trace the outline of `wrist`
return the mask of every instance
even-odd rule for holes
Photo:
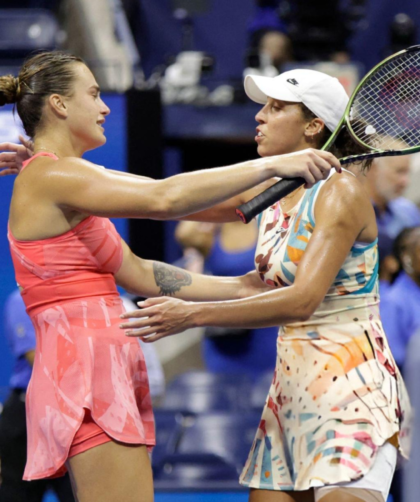
[[[263,161],[264,171],[264,181],[278,176],[278,170],[276,170],[275,165],[275,164],[272,157],[267,157],[260,159]],[[277,166],[278,168],[278,164],[277,162]]]
[[[212,304],[208,303],[201,303],[191,302],[191,322],[194,327],[202,327],[210,325],[211,321],[208,314],[208,307]]]

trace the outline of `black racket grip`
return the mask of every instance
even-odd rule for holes
[[[256,216],[260,213],[304,184],[306,179],[302,178],[291,178],[289,179],[283,179],[278,182],[260,194],[249,201],[243,204],[236,209],[236,213],[243,223],[248,223]]]

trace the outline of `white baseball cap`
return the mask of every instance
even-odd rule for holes
[[[249,98],[258,103],[263,104],[267,102],[268,97],[284,101],[302,103],[319,118],[323,120],[326,126],[330,131],[334,131],[341,119],[349,100],[347,93],[338,79],[318,71],[306,69],[297,69],[285,72],[275,77],[248,75],[245,79],[245,91]]]

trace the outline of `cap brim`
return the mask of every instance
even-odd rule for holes
[[[245,78],[244,86],[247,96],[253,101],[260,104],[266,104],[268,97],[282,101],[295,102],[301,102],[301,100],[288,89],[285,84],[274,78],[261,76],[249,75]]]

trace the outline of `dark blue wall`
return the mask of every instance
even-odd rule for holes
[[[366,28],[356,33],[351,41],[350,48],[354,59],[363,63],[367,71],[389,54],[385,52],[389,44],[389,27],[396,14],[401,13],[408,14],[415,22],[417,26],[417,43],[420,43],[420,3],[416,0],[367,0],[368,7]]]
[[[254,0],[209,0],[212,7],[208,13],[196,17],[194,21],[194,50],[205,51],[216,57],[216,65],[215,77],[222,79],[241,76],[243,68],[243,61],[248,41],[247,27],[254,11]],[[171,0],[141,0],[141,27],[138,37],[142,58],[142,62],[147,76],[158,65],[164,63],[168,56],[175,55],[180,52],[182,43],[181,24],[172,16]]]
[[[196,17],[194,23],[195,42],[194,49],[206,51],[215,56],[217,64],[214,78],[219,79],[241,78],[245,51],[248,43],[248,28],[255,13],[256,0],[209,0],[212,6],[209,13]],[[181,51],[181,25],[172,15],[170,0],[141,0],[140,4],[141,18],[138,39],[144,68],[147,75],[158,65],[164,63],[167,56],[175,55]],[[354,60],[361,62],[367,70],[382,59],[389,40],[389,26],[396,13],[404,12],[411,16],[420,27],[420,8],[417,0],[367,0],[367,22],[364,29],[356,32],[350,42],[350,49]],[[418,30],[418,43],[420,42],[420,30]]]
[[[0,386],[7,386],[11,370],[12,360],[3,335],[3,307],[5,299],[15,288],[16,284],[6,236],[10,197],[12,192],[14,177],[9,177],[0,178],[0,303]],[[85,158],[100,165],[117,170],[126,171],[126,143],[125,110],[125,98],[121,95],[104,95],[104,100],[111,109],[111,113],[106,122],[106,130],[107,142],[101,149],[86,153]],[[0,142],[8,140],[16,141],[19,130],[18,121],[14,122],[10,114],[11,108],[3,108],[0,112]],[[128,234],[126,220],[113,220],[123,238],[126,239]]]

